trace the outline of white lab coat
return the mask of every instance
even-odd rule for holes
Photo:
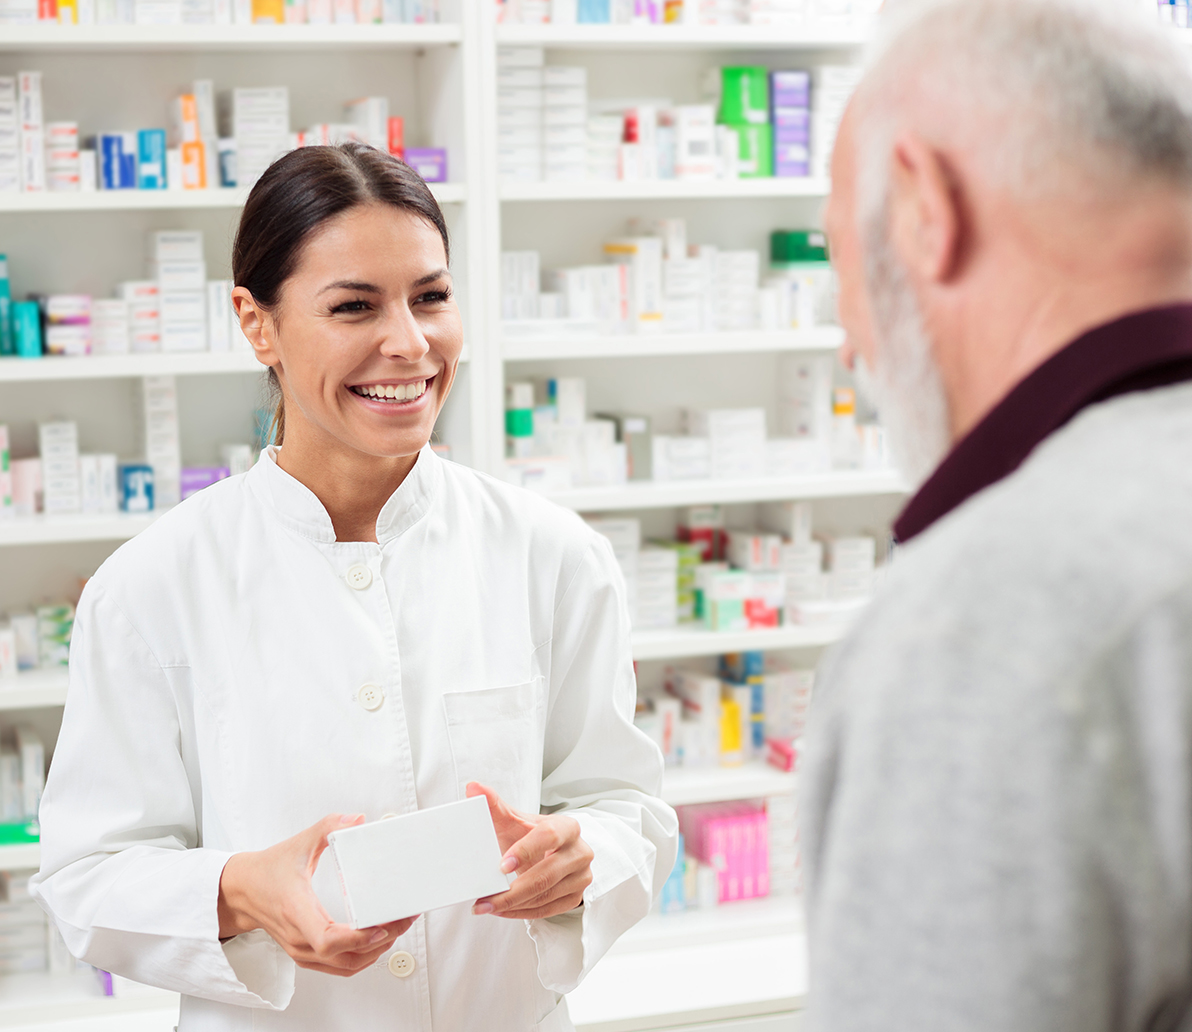
[[[112,556],[88,584],[80,601],[71,650],[68,702],[42,806],[42,867],[32,890],[55,919],[72,953],[99,967],[184,994],[180,1030],[559,1032],[572,1028],[563,999],[622,932],[644,916],[676,858],[676,817],[659,799],[662,757],[632,723],[635,695],[627,610],[620,574],[607,541],[550,502],[439,458],[428,447],[378,517],[377,543],[339,542],[318,498],[265,454],[251,472],[211,486],[172,511]],[[532,923],[472,914],[467,904],[425,914],[394,947],[414,956],[414,974],[399,979],[381,961],[349,979],[302,970],[261,930],[219,943],[217,905],[219,874],[231,853],[270,847],[333,812],[364,813],[369,820],[457,800],[470,779],[489,784],[517,809],[574,815],[595,855],[583,909]],[[343,919],[342,898],[325,854],[315,888],[333,916]],[[380,687],[384,703],[370,710],[357,697],[365,683]]]

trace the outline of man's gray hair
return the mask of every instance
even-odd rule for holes
[[[1074,186],[1074,177],[1108,186],[1135,183],[1141,177],[1155,177],[1192,189],[1192,61],[1188,52],[1158,26],[1153,5],[1144,16],[1131,0],[893,0],[887,4],[876,39],[869,50],[859,131],[862,207],[872,215],[884,199],[901,93],[920,110],[913,125],[937,145],[963,146],[980,161],[983,172],[1022,199],[1052,196]],[[934,110],[943,115],[937,139],[929,120]]]

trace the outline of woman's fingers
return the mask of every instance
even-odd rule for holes
[[[535,824],[521,838],[506,849],[502,869],[504,873],[517,872],[519,877],[541,861],[549,853],[562,850],[580,837],[580,824],[573,818],[557,815],[545,819]]]
[[[476,782],[471,782],[466,785],[466,794],[469,798],[481,795],[485,796],[488,802],[491,816],[500,848],[504,851],[526,835],[536,824],[529,817],[509,807],[493,789]]]
[[[304,853],[308,872],[312,877],[320,858],[328,844],[328,835],[334,831],[362,823],[366,819],[363,814],[350,815],[334,814],[326,817],[296,836]]]
[[[532,919],[543,916],[552,916],[572,910],[583,901],[583,893],[592,882],[590,871],[585,869],[571,874],[551,887],[548,891],[527,901],[521,905],[498,912],[497,916],[513,919]],[[542,913],[548,909],[551,913]]]
[[[366,968],[392,947],[395,939],[409,930],[415,917],[360,931],[332,920],[313,891],[311,878],[331,832],[360,823],[364,816],[333,814],[268,850],[233,855],[221,875],[219,911],[221,937],[263,927],[301,967],[332,974],[350,975]]]
[[[592,883],[590,868],[585,865],[581,867],[568,866],[561,871],[553,871],[522,894],[516,896],[511,893],[492,899],[493,912],[498,916],[511,917],[525,910],[537,908],[552,902],[564,896],[579,895]]]
[[[493,913],[506,916],[556,900],[564,884],[569,888],[581,881],[578,892],[582,892],[591,881],[591,863],[593,856],[591,849],[577,835],[562,848],[545,856],[542,860],[523,870],[508,891],[477,902],[473,912],[479,914]]]

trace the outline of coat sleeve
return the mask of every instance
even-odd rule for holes
[[[108,592],[93,577],[81,597],[72,638],[68,700],[40,812],[42,866],[31,883],[32,893],[55,921],[71,953],[90,964],[146,984],[223,1003],[277,1009],[287,1006],[294,986],[294,962],[261,930],[220,943],[217,904],[221,872],[231,853],[202,847],[199,820],[202,800],[190,718],[179,701],[180,686],[188,687],[188,669],[163,666]]]
[[[629,618],[622,575],[606,539],[597,538],[588,549],[555,611],[542,792],[543,812],[565,812],[580,823],[582,837],[593,850],[592,883],[585,892],[583,907],[569,914],[527,922],[537,950],[539,979],[546,988],[562,993],[572,991],[621,934],[645,916],[674,865],[677,848],[677,821],[674,811],[660,799],[663,764],[659,749],[632,724],[637,691],[632,662]]]

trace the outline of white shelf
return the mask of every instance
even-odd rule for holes
[[[664,630],[643,630],[634,632],[632,641],[633,659],[638,660],[650,660],[702,656],[753,650],[768,650],[823,647],[839,641],[850,626],[845,621],[811,626],[791,625],[770,629],[760,629],[737,632],[710,631],[696,625]]]
[[[725,1029],[731,1026],[714,1023],[771,1016],[781,1023],[764,1027],[799,1028],[796,1012],[804,1006],[808,983],[806,938],[803,932],[787,932],[719,942],[701,942],[641,953],[611,953],[600,961],[581,985],[568,996],[569,1010],[578,1032],[638,1032],[691,1027]],[[720,910],[742,905],[726,904]]]
[[[97,515],[41,516],[0,521],[0,547],[7,546],[96,541],[128,541],[155,520],[161,512],[152,512],[145,514],[132,514],[122,513]]]
[[[66,26],[52,24],[5,25],[0,36],[0,52],[39,50],[43,51],[232,50],[322,50],[370,48],[420,47],[457,44],[463,39],[460,24],[308,25],[82,25]]]
[[[763,935],[791,934],[803,931],[805,925],[801,901],[796,897],[773,897],[740,901],[705,909],[691,909],[671,914],[652,914],[624,934],[610,949],[610,954],[638,953],[705,943],[722,943]]]
[[[58,667],[42,670],[36,670],[20,673],[15,678],[0,678],[0,711],[60,706],[65,702],[68,682],[67,667]]]
[[[12,845],[0,845],[0,871],[31,870],[40,868],[40,847],[37,843]],[[8,976],[2,976],[0,980],[0,998],[3,997],[4,988],[8,983]]]
[[[748,25],[539,25],[510,23],[497,26],[496,38],[499,45],[528,45],[559,49],[700,49],[721,50],[744,49],[786,50],[852,49],[864,45],[869,34],[862,29]]]
[[[752,761],[739,767],[702,766],[698,767],[667,767],[663,780],[662,799],[672,806],[757,798],[793,792],[795,785],[795,774],[784,772],[762,761]]]
[[[544,334],[540,336],[505,337],[501,344],[504,361],[569,360],[589,358],[611,358],[823,350],[835,349],[843,343],[844,333],[839,327],[825,326],[808,330],[788,332],[725,332],[694,334],[636,334],[576,336]]]
[[[605,487],[580,487],[552,493],[548,496],[559,504],[580,512],[615,511],[676,507],[699,504],[733,504],[778,500],[906,494],[906,487],[900,475],[892,470],[877,471],[841,471],[786,478],[688,480],[668,482],[637,482]]]
[[[0,358],[0,383],[153,376],[234,373],[263,373],[265,369],[251,352],[237,351],[233,352],[203,352],[168,354],[99,355],[80,357],[60,357],[48,356],[37,359]],[[0,538],[5,531],[0,523]]]
[[[764,177],[743,179],[701,180],[658,179],[654,180],[590,180],[527,182],[504,182],[499,187],[500,200],[512,202],[665,199],[795,198],[802,197],[817,198],[826,197],[830,189],[829,180],[815,177]]]
[[[248,195],[247,188],[221,188],[201,190],[112,190],[88,192],[42,192],[36,193],[0,192],[0,213],[33,213],[144,210],[229,209],[242,207]],[[441,204],[463,202],[466,198],[466,188],[463,183],[429,184],[433,194]]]
[[[167,1029],[177,1022],[178,994],[146,986],[132,985],[125,996],[103,997],[96,974],[89,969],[62,974],[42,972],[7,975],[0,979],[0,1027],[8,1028],[85,1018],[101,1019],[153,1010],[170,1010],[174,1019],[163,1028]]]

